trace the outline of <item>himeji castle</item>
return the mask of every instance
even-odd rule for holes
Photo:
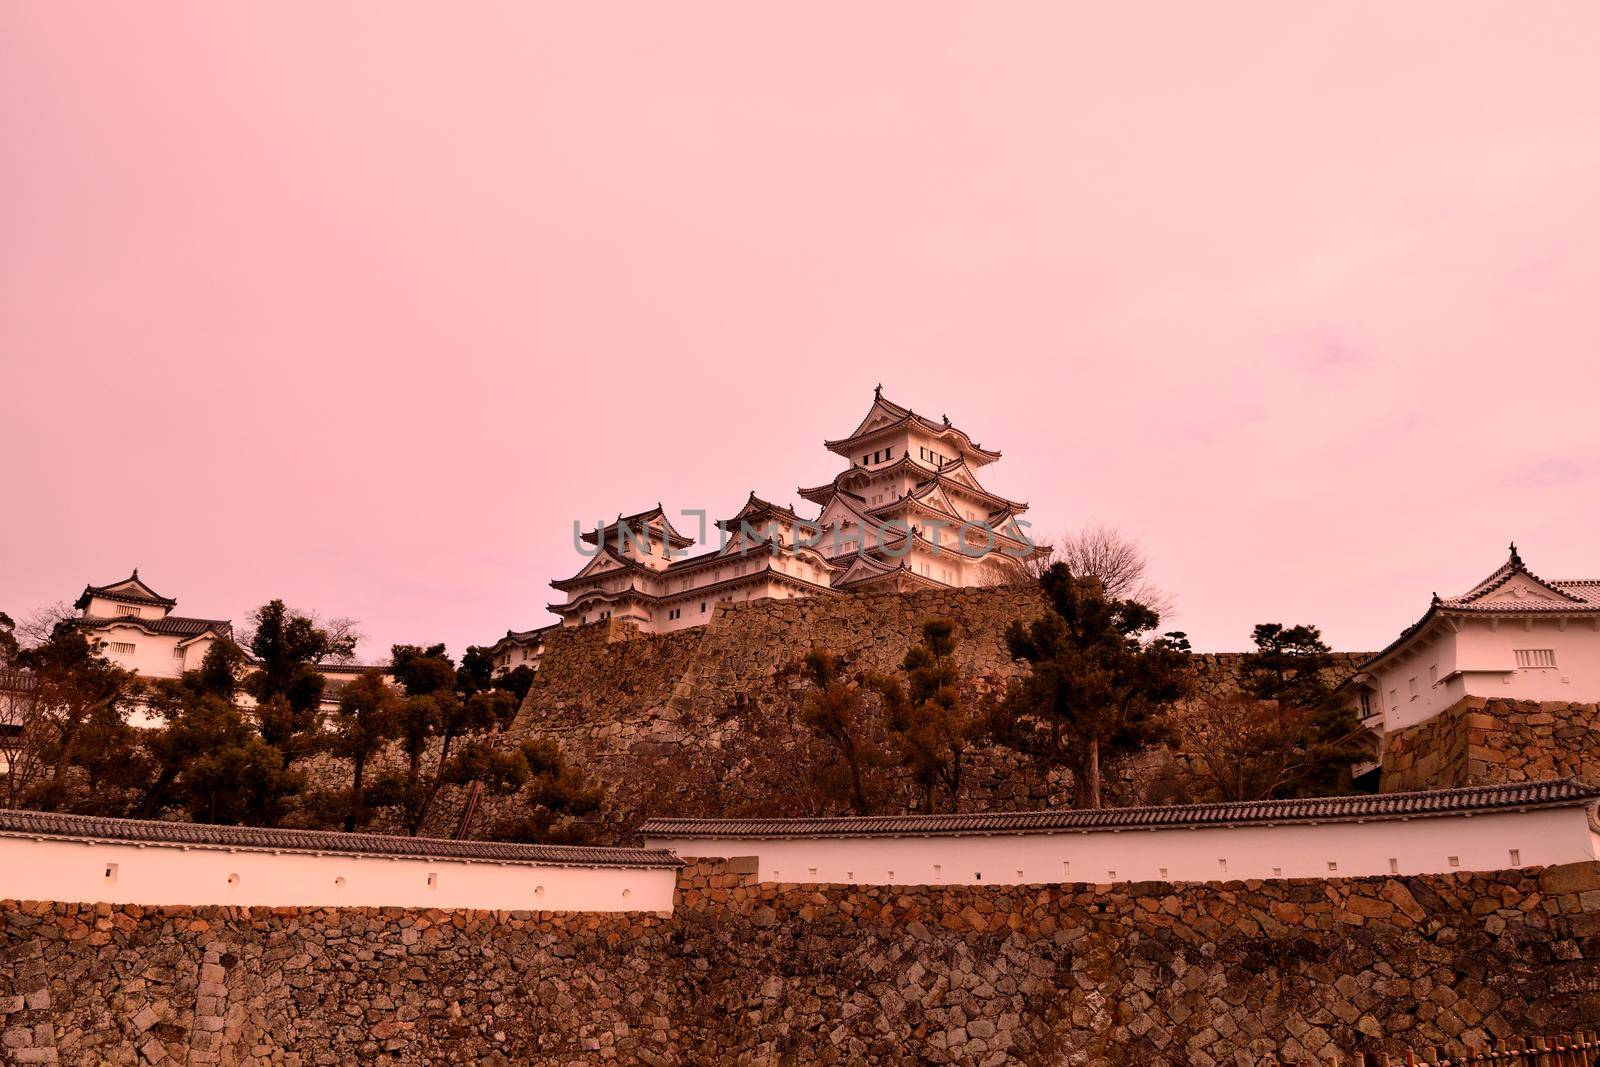
[[[865,417],[850,435],[823,443],[850,464],[829,483],[798,490],[799,496],[821,509],[814,519],[751,494],[735,516],[716,522],[715,547],[701,546],[674,527],[662,505],[588,529],[579,537],[587,562],[574,576],[550,583],[566,600],[549,606],[568,626],[622,618],[651,633],[705,624],[719,603],[867,592],[994,585],[1021,577],[1026,563],[1039,554],[1019,520],[1028,505],[991,493],[979,482],[977,470],[1000,459],[1000,452],[984,448],[947,418],[934,420],[884,398],[880,386]]]

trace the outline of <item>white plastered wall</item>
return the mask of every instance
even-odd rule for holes
[[[683,857],[757,857],[762,881],[873,884],[943,884],[1164,881],[1203,881],[1441,873],[1578,862],[1600,856],[1585,808],[1574,806],[1523,812],[1275,826],[975,835],[874,836],[767,839],[702,839],[647,836],[647,847],[671,849]]]
[[[4,835],[0,837],[0,898],[108,903],[267,906],[385,906],[548,911],[632,911],[671,912],[676,873],[672,868],[588,867],[260,851],[47,839]]]

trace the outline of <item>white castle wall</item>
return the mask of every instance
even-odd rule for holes
[[[1594,620],[1530,619],[1463,620],[1457,630],[1415,644],[1415,654],[1386,661],[1375,670],[1372,685],[1381,698],[1386,731],[1405,729],[1431,718],[1468,696],[1533,701],[1589,702],[1600,700],[1600,633]],[[1517,650],[1545,650],[1553,654],[1553,666],[1518,666]]]
[[[1577,862],[1600,858],[1600,838],[1592,831],[1586,807],[1573,806],[1520,812],[1312,824],[951,835],[714,839],[646,835],[646,847],[670,849],[683,857],[757,857],[760,881],[811,882],[887,885],[1084,882],[1181,881],[1431,874]]]
[[[145,905],[336,906],[383,906],[546,911],[672,911],[675,868],[586,867],[336,854],[325,855],[153,844],[142,845],[0,836],[0,898]]]

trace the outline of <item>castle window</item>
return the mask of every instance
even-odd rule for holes
[[[1438,679],[1438,666],[1436,664],[1430,666],[1429,672],[1430,682],[1431,685],[1437,685]]]
[[[1371,692],[1363,689],[1360,693],[1360,702],[1361,716],[1365,718],[1371,715]]]
[[[892,448],[886,448],[884,451],[884,459],[888,460],[893,458],[893,452]]]
[[[116,616],[123,617],[129,616],[138,617],[140,613],[138,607],[128,606],[118,606],[116,612]]]
[[[135,651],[135,644],[128,642],[109,642],[110,651],[121,654],[133,654]]]
[[[865,466],[869,465],[871,462],[871,454],[864,454],[862,458],[862,465]]]
[[[700,612],[705,613],[707,609],[707,602],[703,601],[700,604]]]
[[[1515,653],[1516,667],[1521,668],[1552,668],[1556,666],[1556,658],[1554,649],[1516,649]]]
[[[179,647],[173,649],[173,656],[177,659],[183,659],[185,653],[183,648]]]
[[[1414,700],[1418,695],[1418,686],[1416,676],[1411,676],[1408,680],[1408,687],[1410,698]]]

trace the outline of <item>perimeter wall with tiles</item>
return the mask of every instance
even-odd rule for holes
[[[1600,863],[1482,874],[1234,883],[880,888],[756,883],[743,861],[701,861],[682,872],[674,914],[572,914],[379,909],[177,907],[7,902],[0,904],[0,1047],[7,1062],[112,1063],[686,1063],[1255,1064],[1269,1053],[1304,1062],[1329,1062],[1335,1053],[1576,1028],[1600,1018]]]

